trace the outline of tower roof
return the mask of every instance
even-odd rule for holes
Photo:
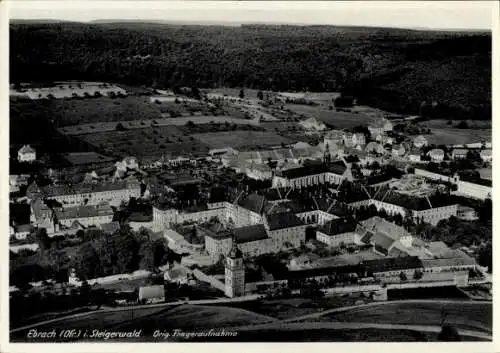
[[[228,257],[232,259],[241,258],[243,257],[243,254],[239,248],[234,244],[228,256]]]

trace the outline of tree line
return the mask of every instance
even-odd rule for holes
[[[342,91],[346,97],[356,97],[361,104],[368,104],[391,111],[441,117],[451,115],[455,117],[489,118],[491,105],[491,35],[485,34],[464,36],[417,32],[403,35],[397,30],[340,33],[333,27],[249,27],[173,26],[153,24],[11,24],[10,29],[10,49],[11,55],[10,74],[12,82],[51,82],[55,80],[87,80],[110,81],[133,85],[150,85],[154,87],[246,87],[264,90],[289,91]],[[436,48],[447,48],[446,55],[436,54]],[[339,105],[350,105],[349,101],[338,100]],[[47,45],[39,46],[40,41]]]

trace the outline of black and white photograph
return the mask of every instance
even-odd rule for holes
[[[346,1],[342,2],[270,1],[6,1],[6,112],[4,180],[8,170],[8,191],[2,197],[6,233],[2,292],[8,311],[2,311],[9,347],[27,343],[146,343],[345,342],[354,343],[471,342],[493,348],[493,99],[495,66],[499,60],[494,41],[500,16],[497,1]]]

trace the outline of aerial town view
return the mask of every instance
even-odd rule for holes
[[[205,23],[113,19],[74,20],[10,18],[9,265],[9,334],[11,342],[385,342],[492,341],[492,167],[491,30],[403,29],[397,26],[264,23],[260,21]]]

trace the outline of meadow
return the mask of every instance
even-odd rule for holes
[[[208,153],[208,146],[202,142],[198,141],[192,137],[186,135],[180,130],[173,126],[158,127],[121,131],[109,131],[83,135],[79,137],[86,142],[107,153],[114,156],[123,157],[130,155],[140,158],[159,157],[166,155],[176,156],[181,155],[202,155]]]
[[[222,132],[198,134],[191,135],[196,139],[209,146],[214,149],[228,147],[238,148],[254,146],[266,147],[267,146],[280,146],[282,143],[287,144],[297,142],[268,131],[232,131],[230,132]]]

